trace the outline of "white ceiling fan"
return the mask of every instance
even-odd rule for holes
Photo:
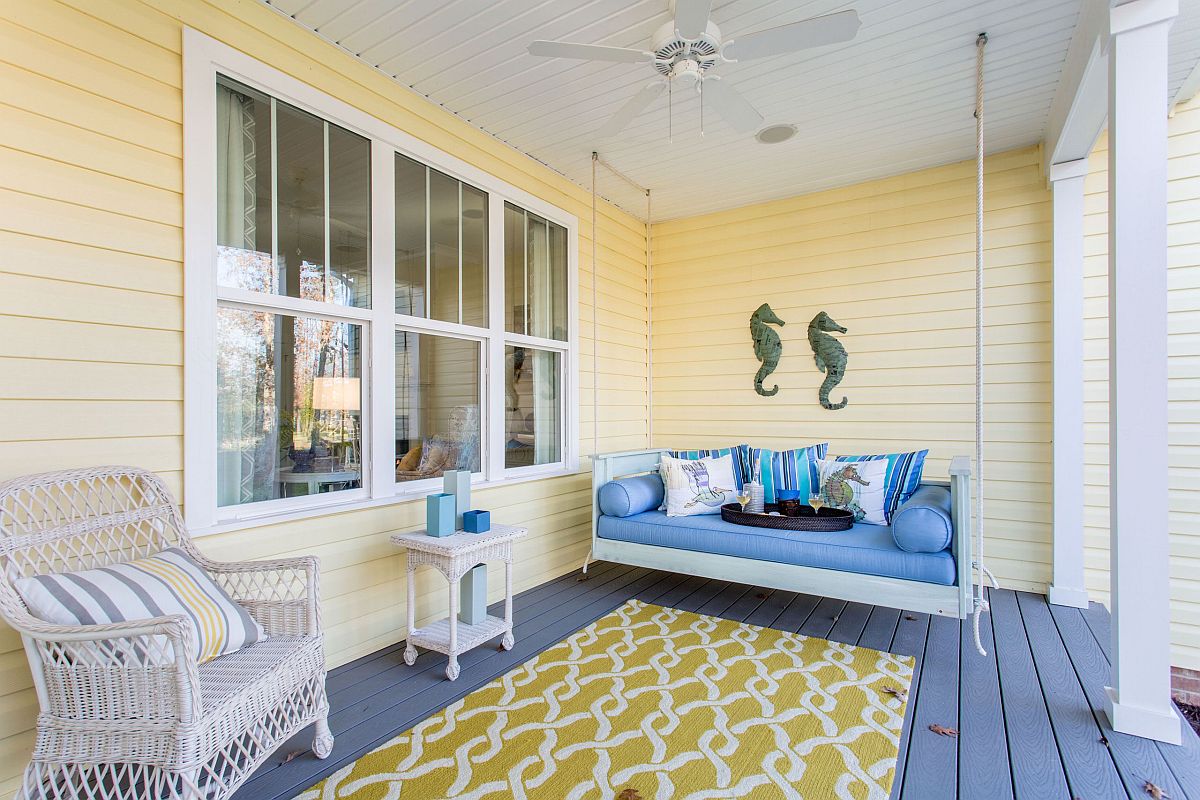
[[[844,42],[854,38],[861,24],[856,11],[848,10],[756,32],[725,41],[718,27],[709,19],[711,0],[673,0],[674,18],[655,33],[650,50],[542,40],[532,42],[527,49],[534,56],[649,64],[661,77],[645,86],[600,128],[599,135],[605,137],[617,134],[666,90],[676,85],[696,87],[701,96],[701,116],[705,99],[738,132],[754,131],[763,121],[763,117],[727,79],[707,73],[716,65],[779,55],[813,47]]]

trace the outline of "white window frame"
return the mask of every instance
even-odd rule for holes
[[[429,492],[441,479],[396,483],[395,478],[395,333],[400,330],[481,341],[481,470],[474,480],[480,488],[579,471],[579,423],[578,218],[573,215],[348,104],[191,28],[183,29],[185,294],[184,301],[184,513],[191,535],[200,535],[340,511],[412,500]],[[216,94],[218,73],[367,138],[371,143],[371,308],[363,309],[216,286],[217,196]],[[363,325],[362,489],[217,508],[216,328],[218,300],[227,305],[348,321]],[[394,153],[404,155],[484,191],[488,197],[488,326],[483,328],[394,313]],[[568,338],[566,342],[507,333],[504,324],[504,204],[508,202],[556,223],[567,229]],[[504,465],[504,349],[507,343],[560,352],[561,460],[552,464],[506,469]]]

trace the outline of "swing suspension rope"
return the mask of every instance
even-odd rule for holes
[[[986,33],[980,33],[976,41],[976,221],[975,301],[976,305],[975,336],[976,395],[975,400],[975,463],[976,469],[975,520],[977,539],[975,558],[972,566],[978,573],[975,581],[973,625],[975,647],[985,657],[988,653],[982,642],[980,631],[981,615],[990,609],[985,589],[985,575],[997,589],[999,584],[984,563],[983,424],[983,361],[984,257],[983,238],[984,187],[983,75],[984,53],[988,38]]]

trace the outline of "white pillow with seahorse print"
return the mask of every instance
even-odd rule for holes
[[[819,476],[820,495],[828,506],[851,511],[855,516],[855,521],[878,525],[887,525],[885,509],[887,466],[887,460],[850,462],[820,459],[816,462]]]
[[[687,516],[719,513],[722,505],[735,502],[737,493],[732,455],[725,455],[720,457],[691,460],[674,458],[665,454],[661,456],[660,471],[665,489],[665,503],[667,516]]]

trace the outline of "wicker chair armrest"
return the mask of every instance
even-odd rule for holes
[[[188,644],[190,622],[182,613],[151,618],[91,625],[62,625],[43,621],[31,616],[11,622],[18,632],[35,640],[53,642],[96,642],[132,638],[151,635],[165,636],[183,645]],[[185,653],[191,654],[190,646],[183,649]]]
[[[191,621],[181,614],[113,623],[74,626],[49,623],[25,614],[8,622],[25,638],[38,690],[43,695],[43,708],[60,719],[117,720],[130,719],[130,702],[135,702],[155,719],[191,722],[201,715],[201,697]],[[133,698],[129,686],[139,686],[138,693],[147,697]]]
[[[201,564],[233,599],[243,605],[264,628],[268,635],[302,635],[315,636],[321,633],[319,597],[319,560],[312,555],[272,560],[237,562],[221,562],[202,560]]]

